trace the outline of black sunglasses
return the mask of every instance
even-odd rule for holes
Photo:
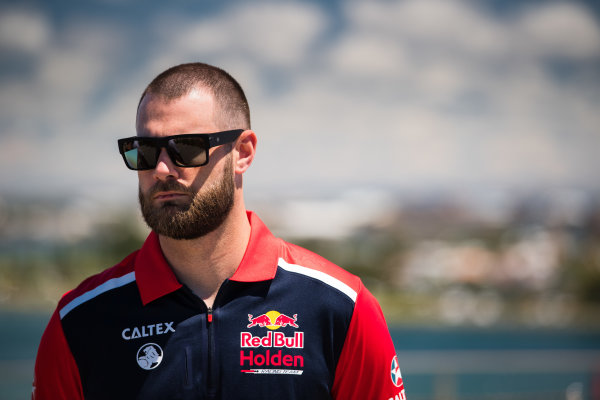
[[[172,162],[179,167],[199,167],[207,164],[209,160],[209,148],[233,142],[241,135],[244,129],[237,129],[212,133],[199,133],[176,135],[161,137],[131,137],[118,140],[119,151],[123,158],[127,167],[132,170],[147,170],[155,168],[162,148],[165,148]]]

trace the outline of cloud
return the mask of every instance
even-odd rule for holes
[[[40,51],[45,45],[50,34],[50,28],[46,19],[43,14],[31,10],[15,9],[9,9],[0,13],[0,49],[5,50],[9,50],[27,53],[34,53]]]
[[[537,8],[531,8],[522,14],[517,23],[519,36],[524,39],[523,43],[526,51],[529,51],[536,55],[562,57],[575,60],[597,59],[600,52],[600,28],[597,22],[589,13],[576,3],[552,3],[548,6]]]
[[[207,15],[202,18],[191,18],[178,14],[156,20],[158,32],[167,55],[171,58],[194,60],[203,58],[246,59],[263,67],[294,68],[303,62],[304,58],[310,51],[315,39],[321,35],[327,21],[321,9],[313,5],[293,2],[260,2],[249,4],[241,4],[226,9],[215,15]],[[174,31],[173,26],[179,27]]]
[[[488,10],[466,2],[452,1],[409,1],[400,2],[347,2],[346,13],[348,30],[331,47],[328,74],[338,78],[329,90],[344,93],[340,102],[329,98],[330,110],[352,98],[356,107],[350,118],[362,128],[361,121],[370,121],[371,131],[385,143],[394,135],[390,143],[397,143],[395,155],[388,149],[378,152],[380,172],[392,171],[401,161],[413,175],[411,181],[447,184],[468,183],[526,184],[540,182],[547,184],[580,184],[582,175],[591,183],[588,163],[577,157],[591,157],[584,143],[598,145],[599,139],[589,135],[600,121],[594,109],[598,107],[598,98],[590,94],[598,89],[598,80],[579,72],[581,60],[594,60],[597,69],[600,52],[597,44],[600,37],[596,23],[580,4],[574,3],[548,3],[525,9],[512,16],[496,17]],[[559,57],[559,61],[577,66],[565,78],[557,77],[546,60],[547,56]],[[399,171],[393,183],[402,184],[407,175]],[[365,102],[363,97],[372,97],[373,102]],[[350,85],[341,84],[346,79]]]
[[[2,56],[10,57],[23,48],[30,52],[27,66],[19,73],[1,81],[0,98],[0,179],[2,192],[18,192],[50,194],[77,192],[110,182],[111,178],[105,175],[106,156],[115,151],[106,144],[114,133],[97,125],[99,102],[101,97],[119,95],[115,92],[104,94],[104,90],[114,84],[111,75],[126,46],[126,29],[110,23],[90,20],[67,20],[60,27],[51,25],[40,13],[8,10],[4,15],[19,15],[19,18],[9,17],[22,26],[20,30],[24,35],[28,32],[38,32],[38,36],[30,35],[26,45],[1,47]],[[110,117],[116,119],[114,112]]]
[[[599,186],[594,174],[600,167],[594,152],[600,145],[598,107],[600,40],[598,22],[583,5],[573,2],[536,2],[500,16],[478,3],[453,0],[340,2],[340,14],[332,8],[304,2],[257,2],[252,5],[225,3],[204,13],[153,10],[137,25],[126,19],[65,15],[63,25],[53,25],[42,11],[5,10],[0,16],[0,30],[11,26],[21,35],[0,35],[0,55],[27,54],[30,65],[20,75],[0,80],[0,180],[3,188],[27,184],[91,190],[95,187],[118,192],[135,183],[135,176],[123,168],[113,142],[116,138],[133,134],[134,113],[140,91],[157,73],[177,63],[199,60],[222,66],[240,81],[250,99],[254,126],[259,135],[258,156],[248,176],[250,182],[268,192],[300,187],[304,190],[382,184],[396,188],[417,187],[545,184]],[[43,168],[23,165],[17,177],[9,172],[24,152],[43,161]],[[87,161],[90,168],[74,168],[74,157]],[[33,149],[32,139],[43,140]]]

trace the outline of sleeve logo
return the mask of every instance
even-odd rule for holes
[[[403,383],[401,373],[397,356],[394,356],[391,363],[391,372],[390,376],[393,383],[396,387],[401,387]]]

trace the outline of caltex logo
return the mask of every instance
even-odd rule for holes
[[[393,383],[396,387],[401,387],[403,383],[397,356],[394,356],[391,363],[391,372],[390,376]]]

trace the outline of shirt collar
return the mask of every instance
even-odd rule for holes
[[[248,211],[247,214],[251,227],[251,233],[248,245],[243,258],[235,273],[230,279],[231,280],[242,282],[255,282],[269,280],[273,279],[277,270],[277,266],[281,245],[281,240],[275,237],[266,226],[254,212]]]
[[[255,282],[273,279],[277,270],[277,263],[281,246],[280,239],[276,238],[254,212],[246,211],[251,227],[251,235],[243,259],[230,280],[241,282]],[[141,298],[144,305],[163,296],[175,291],[182,287],[161,251],[158,236],[155,232],[151,232],[137,255],[134,266],[137,284],[141,294]]]
[[[161,250],[159,242],[158,236],[155,232],[151,232],[144,243],[136,258],[134,267],[137,284],[141,295],[142,303],[145,305],[158,298],[177,290],[182,287],[171,268],[168,264]]]

